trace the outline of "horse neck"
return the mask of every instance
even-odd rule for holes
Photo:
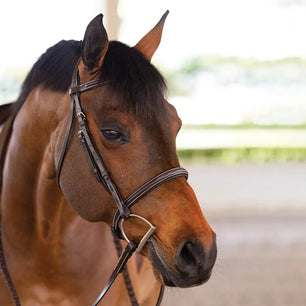
[[[51,92],[38,88],[31,93],[17,115],[14,123],[13,130],[7,152],[7,156],[4,167],[4,180],[1,195],[1,213],[4,226],[4,236],[11,241],[17,237],[16,244],[21,242],[17,240],[22,240],[24,244],[31,245],[35,236],[42,239],[48,235],[54,239],[58,238],[57,232],[61,229],[61,216],[67,212],[70,216],[74,215],[69,206],[66,202],[61,191],[56,184],[56,170],[54,160],[55,143],[58,138],[59,128],[65,121],[60,119],[61,114],[60,110],[65,109],[68,117],[69,99],[62,94]]]

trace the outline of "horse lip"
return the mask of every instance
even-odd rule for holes
[[[167,272],[167,266],[163,261],[163,260],[159,254],[158,254],[154,245],[151,239],[147,242],[149,248],[150,254],[155,268],[159,273],[161,276],[163,280],[165,285],[170,287],[174,287],[176,286],[171,279]]]

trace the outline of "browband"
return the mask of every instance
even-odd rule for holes
[[[70,88],[69,93],[70,97],[72,94],[81,93],[90,90],[107,85],[111,83],[111,81],[103,81],[99,79],[95,79],[88,82],[81,84],[76,85]]]

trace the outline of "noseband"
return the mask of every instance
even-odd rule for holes
[[[107,292],[110,287],[117,276],[123,269],[126,263],[130,257],[135,251],[140,252],[142,248],[154,233],[155,227],[146,219],[138,215],[131,213],[130,208],[142,198],[162,184],[170,180],[180,177],[188,178],[188,173],[183,167],[177,167],[166,170],[152,178],[140,186],[125,199],[121,195],[116,185],[112,180],[98,151],[88,126],[86,116],[81,107],[80,98],[81,93],[107,85],[111,81],[104,81],[97,79],[79,85],[78,66],[78,62],[73,74],[71,87],[69,93],[71,97],[70,108],[70,112],[64,141],[57,168],[57,182],[60,187],[60,176],[63,163],[67,149],[72,128],[74,114],[75,112],[78,122],[79,128],[78,135],[89,162],[92,172],[100,184],[107,190],[114,200],[117,206],[117,210],[113,218],[112,232],[117,239],[121,238],[127,241],[127,245],[121,254],[112,274],[109,279],[107,284],[93,305],[97,305]],[[124,231],[124,221],[130,218],[137,218],[141,220],[150,227],[137,246],[133,241],[129,240]],[[138,305],[137,301],[132,305]],[[121,230],[119,226],[120,222]]]

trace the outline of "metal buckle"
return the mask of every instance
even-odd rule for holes
[[[77,116],[80,120],[85,121],[86,119],[86,115],[81,111],[77,113]]]
[[[134,214],[130,214],[129,217],[133,217],[138,218],[143,221],[150,226],[150,227],[141,240],[137,247],[136,252],[138,252],[139,253],[144,246],[145,244],[148,240],[153,234],[156,229],[156,227],[151,224],[148,220],[138,215]],[[123,238],[128,242],[126,243],[130,243],[130,239],[127,236],[124,229],[124,222],[128,219],[123,219],[122,217],[120,224],[121,231]]]

